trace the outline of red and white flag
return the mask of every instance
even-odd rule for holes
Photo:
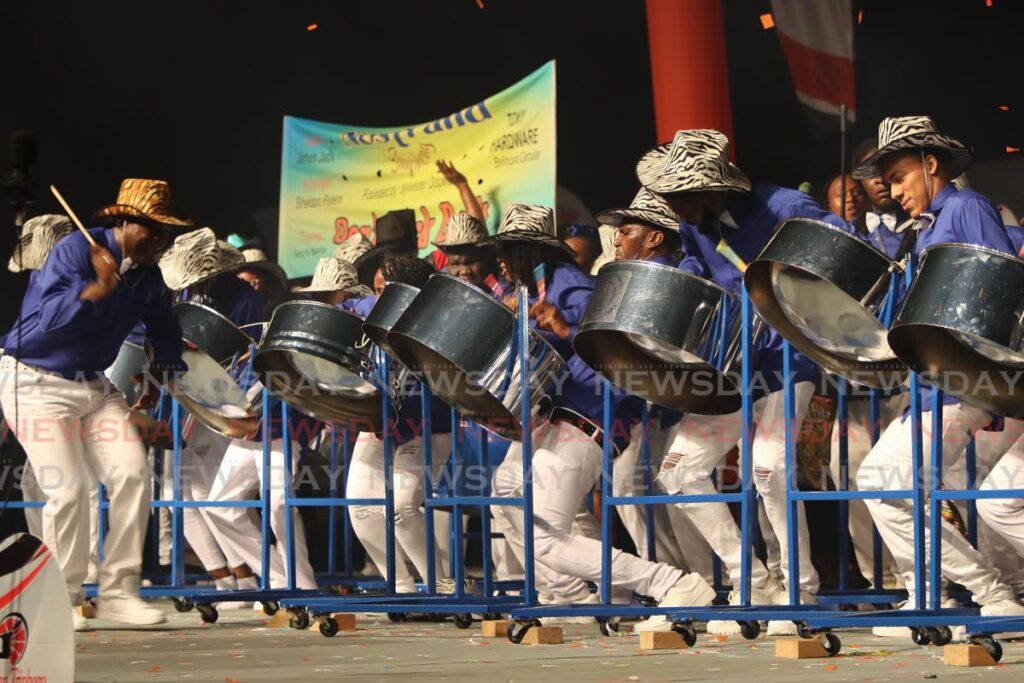
[[[772,15],[779,39],[787,60],[798,99],[807,107],[826,114],[838,115],[843,104],[847,106],[848,120],[855,121],[855,84],[853,31],[854,27],[852,0],[771,0]]]

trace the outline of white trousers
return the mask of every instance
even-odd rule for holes
[[[97,483],[93,483],[89,490],[89,554],[88,567],[85,583],[94,583],[98,577],[98,565],[99,492]],[[48,531],[52,527],[43,523],[45,507],[24,508],[26,524],[29,533],[43,540],[50,548],[55,547],[54,541],[46,538]],[[46,502],[47,498],[37,483],[31,464],[27,462],[21,482],[23,501],[28,502]]]
[[[225,454],[231,442],[231,438],[218,433],[198,423],[181,453],[181,492],[183,501],[207,501],[209,497]],[[185,538],[207,571],[237,567],[245,563],[236,551],[233,544],[215,534],[209,514],[210,508],[183,508],[183,529]],[[167,452],[164,457],[173,458],[173,452]],[[244,527],[251,533],[253,526],[249,524]],[[260,536],[257,532],[253,540],[259,542]]]
[[[869,400],[850,400],[848,404],[847,438],[848,450],[847,484],[849,490],[857,490],[856,477],[862,463],[872,448],[872,430]],[[873,585],[874,581],[874,525],[866,504],[862,501],[850,501],[848,505],[848,523],[851,540],[860,570],[865,579]],[[880,430],[902,415],[909,402],[909,391],[879,399],[879,420]],[[840,427],[837,417],[832,430],[831,441],[830,474],[838,490],[841,480],[839,450]],[[903,577],[896,578],[896,567],[890,551],[882,544],[882,577],[884,583],[901,582]]]
[[[265,476],[262,443],[237,439],[233,439],[225,452],[208,497],[210,501],[238,501],[261,495]],[[230,545],[241,560],[257,573],[262,570],[261,532],[246,509],[237,507],[210,507],[204,508],[217,538],[222,539],[225,545]],[[277,552],[271,552],[270,583],[274,588],[287,586],[286,563],[287,559],[286,514],[284,502],[285,486],[291,487],[292,481],[285,482],[283,439],[276,439],[270,443],[270,525],[277,540]],[[296,573],[296,587],[300,589],[317,589],[315,576],[309,561],[303,524],[297,509],[292,508]],[[300,448],[298,443],[292,442],[292,480],[295,476],[294,467]]]
[[[415,580],[401,561],[399,551],[410,559],[423,580],[428,576],[426,529],[426,519],[423,507],[423,437],[417,437],[394,449],[392,478],[395,521],[396,561],[395,591],[402,593],[415,592]],[[383,442],[373,433],[363,432],[358,435],[347,474],[345,494],[347,498],[384,498],[385,491]],[[386,578],[386,522],[384,506],[380,505],[350,506],[349,511],[352,527],[371,560]],[[436,511],[434,515],[435,537],[435,578],[448,578],[449,531],[450,514]],[[451,434],[432,434],[431,438],[432,476],[437,477],[449,459],[451,451]]]
[[[533,432],[532,480],[534,511],[534,549],[537,563],[554,573],[594,582],[601,581],[601,541],[572,534],[572,528],[584,500],[602,472],[602,449],[576,427],[564,422],[543,424]],[[665,563],[656,564],[613,548],[611,571],[612,588],[619,592],[632,591],[659,600],[684,575],[680,570]],[[523,490],[522,443],[513,443],[501,465],[495,470],[492,490],[497,497],[520,497]],[[516,506],[493,506],[492,515],[502,518],[502,527],[513,530],[505,537],[520,553],[525,524],[522,510]]]
[[[655,558],[687,572],[694,571],[713,584],[712,550],[704,538],[681,509],[673,505],[653,505]],[[636,424],[632,426],[630,443],[613,463],[612,487],[614,497],[620,497],[645,495],[644,477],[641,448],[642,425]],[[615,508],[636,547],[638,556],[649,559],[646,509],[641,505],[624,505]],[[664,491],[653,485],[668,448],[672,429],[661,429],[659,419],[652,419],[648,429],[649,473],[653,495]]]
[[[717,493],[711,475],[741,438],[742,416],[738,413],[721,416],[687,414],[680,424],[659,475],[659,482],[668,492],[701,495]],[[784,391],[778,391],[756,401],[753,406],[755,433],[752,445],[754,484],[763,500],[766,514],[780,545],[782,573],[789,582],[786,495],[786,476],[797,476],[785,470],[785,426]],[[741,533],[725,503],[682,503],[681,507],[721,559],[733,579],[741,576]],[[816,593],[820,580],[811,562],[809,537],[803,503],[798,506],[799,520],[799,583],[801,590]],[[800,382],[794,386],[796,432],[802,423],[814,392],[813,382]],[[768,569],[755,558],[751,564],[752,585],[760,589],[768,583]]]
[[[44,539],[56,555],[74,605],[83,598],[81,587],[87,573],[89,558],[89,495],[98,479],[107,487],[110,503],[108,532],[98,579],[100,595],[107,598],[137,590],[152,484],[145,451],[135,427],[127,420],[128,409],[123,395],[105,380],[75,381],[29,367],[5,356],[0,361],[0,398],[4,413],[26,452],[39,485],[47,500],[43,515]],[[15,407],[15,372],[17,376],[17,411]]]
[[[912,418],[896,418],[884,431],[879,441],[864,460],[858,473],[857,484],[859,489],[877,491],[911,489],[915,482],[912,459]],[[975,601],[981,605],[1013,597],[1013,590],[1000,580],[999,571],[993,567],[991,560],[974,549],[955,527],[942,520],[942,572],[945,577],[966,587],[973,595]],[[905,581],[908,591],[915,590],[914,565],[913,501],[909,499],[866,500],[869,510]],[[991,421],[990,414],[980,409],[962,403],[944,406],[941,437],[942,445],[943,483],[949,488],[962,488],[962,458],[967,445],[973,436]],[[923,414],[922,435],[924,454],[924,481],[927,486],[930,480],[931,418],[931,412]],[[1002,439],[1005,443],[994,445],[995,450],[1006,451],[1012,443],[1011,432],[1005,431]],[[927,522],[925,527],[926,549],[930,541]]]
[[[977,510],[983,524],[979,524],[979,546],[985,556],[994,558],[996,566],[1001,570],[1004,580],[1018,590],[1022,589],[1022,568],[1024,552],[1024,498],[999,498],[995,499],[982,499],[977,502]],[[990,468],[980,488],[986,490],[1024,489],[1024,437],[1019,437],[1005,454]],[[988,433],[984,433],[977,438],[977,454],[979,475],[985,467]],[[1007,420],[1006,431],[1019,430],[1022,422]],[[1000,547],[993,534],[1010,545],[1012,554]]]

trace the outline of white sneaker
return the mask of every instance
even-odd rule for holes
[[[91,631],[92,628],[87,619],[81,614],[79,612],[77,608],[73,608],[72,612],[73,620],[73,628],[75,632]]]
[[[737,621],[731,620],[710,620],[707,625],[707,633],[710,635],[735,635],[741,633],[741,629]],[[752,587],[751,594],[751,605],[770,605],[775,604],[773,593],[765,588],[756,588]],[[729,598],[729,605],[736,606],[741,604],[739,591],[731,591]]]
[[[163,611],[149,605],[135,595],[122,595],[114,597],[105,598],[101,597],[98,602],[97,619],[120,622],[126,624],[144,626],[163,623],[166,619]]]
[[[904,626],[877,626],[872,628],[872,635],[884,638],[897,638],[910,639],[912,636],[911,628]],[[914,596],[910,595],[909,599],[903,602],[899,605],[898,610],[903,611],[916,610]],[[948,598],[942,602],[942,608],[956,608],[960,607],[959,603],[954,599]],[[954,639],[958,634],[954,632]]]
[[[787,621],[776,620],[768,622],[767,636],[797,635],[797,629],[796,624],[792,621]],[[774,604],[781,607],[786,607],[790,606],[789,592],[779,585],[779,590],[774,593]],[[800,603],[803,605],[812,605],[817,604],[817,599],[816,595],[807,591],[800,591]]]
[[[712,586],[698,574],[692,573],[684,576],[668,591],[659,603],[659,607],[685,607],[708,606],[714,600],[716,593]],[[665,615],[656,615],[633,627],[635,632],[666,632],[671,630],[672,624]]]

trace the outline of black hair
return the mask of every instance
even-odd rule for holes
[[[410,254],[404,253],[397,253],[386,257],[381,268],[385,281],[403,283],[421,289],[426,283],[430,276],[436,273],[435,268],[428,262]]]
[[[556,265],[574,261],[569,253],[548,244],[525,241],[506,241],[499,243],[499,256],[507,265],[513,277],[517,279],[516,285],[525,284],[531,295],[537,295],[537,291],[533,273],[535,268],[542,262],[545,266],[545,271],[549,279]]]
[[[597,226],[588,224],[566,224],[558,228],[558,235],[560,239],[565,240],[572,237],[584,239],[589,246],[593,249],[595,254],[599,255],[602,250]]]
[[[829,197],[828,199],[829,190],[833,183],[840,179],[840,174],[832,174],[819,186],[814,194],[815,201],[823,208],[830,211],[829,204]]]
[[[661,246],[664,251],[668,253],[677,253],[682,251],[682,243],[680,233],[675,230],[668,229],[645,220],[638,218],[632,217],[622,222],[625,224],[634,224],[639,225],[649,230],[653,230],[661,232],[663,236],[663,240]]]

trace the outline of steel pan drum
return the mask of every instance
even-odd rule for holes
[[[938,244],[925,250],[916,276],[889,334],[889,341],[898,356],[925,380],[970,404],[1010,417],[1024,419],[1024,263],[1021,259],[984,247],[956,244]]]
[[[105,371],[111,382],[125,397],[127,405],[131,407],[137,402],[142,392],[143,384],[134,382],[132,378],[144,375],[148,364],[148,358],[144,347],[127,341],[122,344],[114,363]]]
[[[607,264],[600,270],[591,299],[574,341],[574,349],[581,359],[615,385],[640,397],[671,409],[704,414],[726,414],[740,409],[741,307],[736,297],[713,283],[671,267],[645,261],[620,261]]]
[[[250,338],[224,316],[212,308],[192,302],[180,302],[173,307],[181,325],[186,346],[182,356],[189,369],[182,377],[171,381],[167,389],[191,415],[213,430],[232,438],[251,438],[258,429],[260,402],[251,402],[231,374],[233,364],[249,350]]]
[[[254,368],[264,385],[307,414],[331,422],[340,422],[369,420],[378,425],[381,418],[381,393],[369,379],[369,368],[366,353],[369,343],[362,330],[363,319],[354,314],[323,303],[308,301],[293,301],[282,304],[275,309],[254,360]]]
[[[517,346],[513,344],[514,316],[510,309],[477,287],[446,274],[432,275],[424,288],[393,327],[387,339],[397,358],[424,382],[436,396],[496,434],[514,440],[521,438],[520,409],[520,373]],[[565,363],[556,350],[531,328],[529,353],[530,367],[531,407],[536,409],[551,381],[565,369]]]
[[[388,344],[387,335],[412,301],[421,292],[418,288],[402,283],[392,282],[387,284],[376,303],[368,314],[362,328],[367,336],[382,349],[387,353],[393,356],[393,352]]]
[[[782,223],[756,260],[745,271],[744,280],[751,301],[762,318],[795,347],[828,370],[859,384],[882,388],[897,386],[906,378],[907,371],[888,344],[886,327],[878,317],[888,295],[891,275],[896,266],[886,255],[851,234],[822,222],[806,219],[788,219]]]

